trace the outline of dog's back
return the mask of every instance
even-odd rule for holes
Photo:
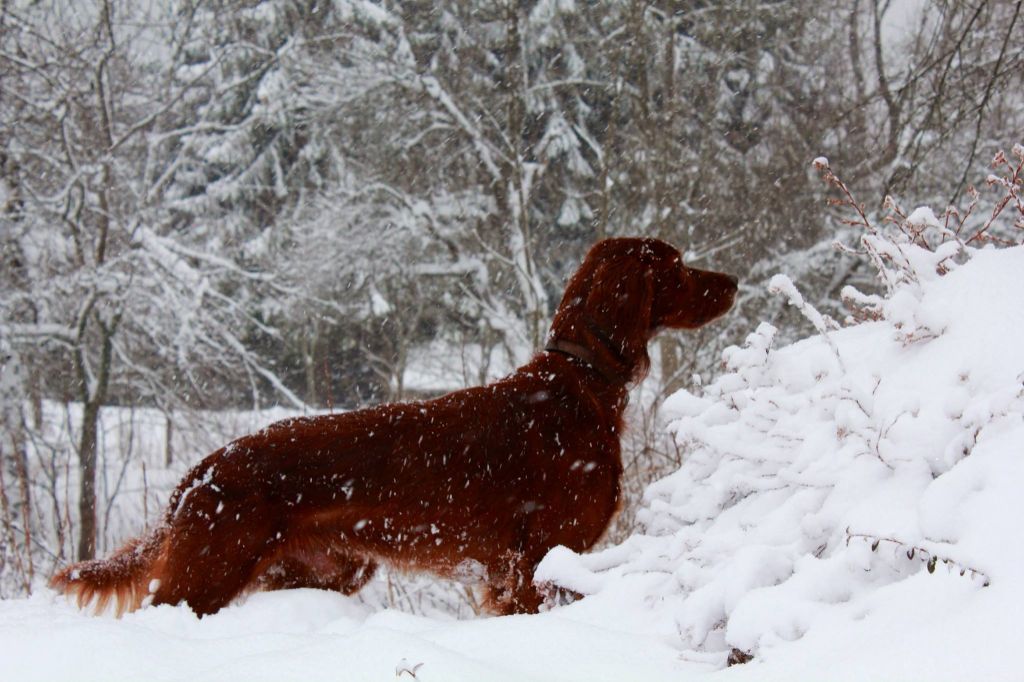
[[[509,593],[509,573],[537,562],[551,547],[561,544],[582,552],[599,538],[617,506],[620,473],[619,446],[621,411],[608,409],[607,391],[622,393],[622,388],[604,387],[587,376],[588,370],[559,355],[543,354],[528,365],[493,385],[462,390],[430,401],[385,405],[348,413],[288,419],[237,440],[207,457],[182,480],[172,497],[164,525],[143,543],[150,549],[144,554],[128,552],[134,562],[91,562],[87,571],[71,568],[58,575],[54,584],[86,601],[94,597],[118,600],[120,609],[137,607],[147,596],[154,604],[186,601],[201,613],[213,612],[247,589],[262,586],[326,586],[358,589],[378,562],[460,578],[469,561],[480,568],[495,595]],[[522,606],[512,602],[498,610]]]

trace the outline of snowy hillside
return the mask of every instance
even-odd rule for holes
[[[774,328],[763,323],[742,347],[726,351],[724,372],[698,394],[678,393],[665,407],[686,459],[679,471],[650,487],[641,517],[647,531],[603,552],[581,556],[555,549],[540,566],[537,577],[582,592],[585,599],[536,615],[456,621],[375,609],[355,599],[310,590],[259,594],[200,621],[186,607],[147,608],[118,620],[85,616],[45,590],[30,599],[0,602],[0,679],[333,680],[544,680],[830,679],[1020,680],[1016,658],[1024,600],[1024,550],[1019,540],[1024,488],[1024,248],[982,250],[954,259],[953,247],[930,250],[879,242],[901,266],[892,271],[892,294],[884,300],[847,292],[874,321],[840,329],[816,317],[822,333],[785,348],[773,348]],[[796,304],[802,304],[790,281],[778,277],[772,285]],[[746,665],[723,667],[733,650],[754,657]]]
[[[765,324],[725,357],[727,372],[698,395],[678,393],[667,406],[677,440],[690,455],[679,471],[649,488],[642,520],[649,531],[601,554],[580,557],[553,551],[538,574],[592,596],[580,608],[619,603],[640,591],[647,606],[643,627],[676,640],[684,657],[723,663],[732,648],[754,656],[754,661],[728,674],[763,679],[1021,679],[1013,661],[1021,633],[1018,616],[1024,608],[1024,551],[1019,540],[1024,509],[1024,301],[1024,249],[986,250],[942,278],[931,263],[917,271],[921,281],[904,283],[880,309],[886,319],[820,335],[781,349],[772,349],[773,327]],[[785,293],[794,291],[784,278],[773,283]]]

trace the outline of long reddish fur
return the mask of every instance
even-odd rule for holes
[[[568,285],[550,331],[548,348],[509,376],[490,385],[466,389],[424,402],[382,405],[353,412],[280,421],[215,451],[191,470],[173,493],[162,524],[146,537],[132,541],[109,558],[70,565],[51,579],[53,587],[101,610],[113,603],[118,614],[144,604],[187,603],[199,614],[212,614],[245,590],[312,586],[352,594],[369,580],[379,563],[456,578],[476,578],[486,587],[486,605],[495,613],[536,612],[543,598],[531,578],[536,564],[554,545],[584,552],[601,537],[618,509],[620,490],[620,438],[628,386],[648,370],[647,343],[660,328],[694,329],[724,314],[732,304],[737,282],[731,276],[685,267],[676,248],[654,239],[608,239],[595,244]]]

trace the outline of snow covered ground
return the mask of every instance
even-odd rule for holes
[[[1020,542],[1024,503],[1024,249],[981,250],[957,267],[953,247],[929,250],[890,242],[892,290],[886,299],[852,295],[876,320],[838,330],[819,318],[821,333],[784,348],[773,348],[774,328],[762,324],[743,347],[726,351],[724,372],[697,394],[679,392],[665,407],[686,458],[681,469],[650,487],[641,517],[646,531],[602,552],[580,556],[556,548],[538,568],[538,577],[586,594],[583,600],[536,615],[464,620],[416,616],[333,594],[307,590],[258,594],[200,621],[186,607],[147,608],[119,619],[86,616],[45,590],[28,599],[0,601],[0,680],[386,680],[666,680],[1021,680],[1017,650],[1024,637],[1024,543]],[[754,656],[746,665],[724,667],[733,649]],[[787,279],[772,284],[797,304],[800,299]]]
[[[570,612],[462,621],[427,619],[392,610],[374,612],[343,596],[308,589],[286,592],[253,594],[245,601],[199,621],[187,608],[165,606],[143,610],[120,619],[83,616],[46,593],[24,600],[0,603],[0,676],[5,680],[262,680],[345,681],[394,679],[401,668],[416,669],[416,679],[451,681],[679,680],[690,669],[696,674],[709,668],[680,661],[672,642],[625,630],[613,620],[599,626],[575,620]]]

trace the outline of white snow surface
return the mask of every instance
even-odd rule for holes
[[[914,264],[919,277],[901,283],[879,309],[885,318],[773,348],[774,328],[763,323],[741,347],[725,351],[723,374],[697,394],[679,392],[664,407],[686,459],[678,471],[648,488],[641,517],[645,530],[618,546],[584,556],[556,547],[541,564],[536,576],[587,595],[582,600],[535,615],[457,621],[371,608],[357,599],[309,589],[257,594],[201,620],[185,606],[146,608],[121,618],[86,616],[46,589],[27,599],[0,601],[0,680],[363,680],[414,679],[423,681],[492,680],[685,680],[710,677],[745,680],[1019,680],[1020,613],[1024,613],[1024,554],[1019,532],[1024,513],[1024,249],[982,250],[940,278],[921,256]],[[754,655],[751,663],[725,668],[726,656],[734,648]]]
[[[462,621],[429,619],[393,610],[375,611],[339,594],[313,590],[293,590],[256,594],[213,615],[199,620],[187,607],[153,606],[117,619],[84,615],[50,593],[40,593],[28,599],[0,602],[0,679],[54,681],[177,680],[190,681],[360,681],[396,679],[396,670],[418,666],[415,678],[422,681],[521,681],[658,680],[678,679],[689,669],[707,669],[678,661],[672,643],[626,631],[613,623],[595,626],[558,613]]]

